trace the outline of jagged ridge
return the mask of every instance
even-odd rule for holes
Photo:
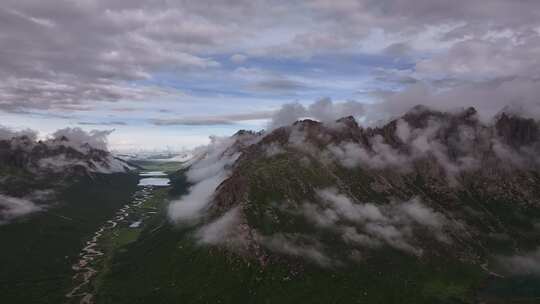
[[[62,183],[66,180],[75,177],[90,176],[97,173],[110,173],[127,172],[133,169],[131,165],[113,156],[110,152],[92,147],[88,143],[76,147],[64,136],[57,139],[45,141],[37,141],[23,135],[0,141],[0,171],[2,175],[0,182],[2,192],[17,196],[23,195],[39,186],[41,188],[53,187]]]
[[[332,261],[350,260],[358,253],[369,256],[373,251],[388,248],[424,257],[435,256],[449,256],[463,261],[482,264],[496,253],[508,254],[533,248],[539,243],[533,226],[540,217],[539,182],[537,155],[539,148],[538,122],[503,112],[490,124],[480,122],[473,107],[454,113],[443,113],[419,106],[381,127],[363,128],[351,117],[345,117],[332,124],[306,120],[263,134],[251,134],[250,141],[257,138],[253,144],[243,145],[239,136],[232,150],[241,152],[241,156],[234,162],[230,176],[215,190],[205,222],[212,223],[234,209],[237,217],[230,239],[219,242],[221,246],[246,256],[258,258],[262,263],[283,257],[270,253],[280,249],[274,236],[279,236],[283,244],[319,250]],[[366,226],[373,222],[352,222],[343,215],[331,227],[316,226],[302,208],[310,205],[320,213],[329,209],[330,200],[321,195],[319,191],[332,188],[337,196],[346,198],[356,207],[376,206],[387,218],[402,216],[390,210],[396,206],[407,209],[413,199],[419,199],[422,207],[445,219],[440,231],[447,239],[442,242],[426,223],[392,224],[394,228],[411,229],[410,236],[403,239],[415,250],[404,250],[381,235],[370,234]],[[357,235],[374,238],[379,245],[354,244],[342,231],[344,227],[355,229]],[[288,256],[305,255],[300,252],[284,252]]]

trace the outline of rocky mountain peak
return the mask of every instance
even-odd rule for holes
[[[505,111],[497,116],[495,125],[497,133],[505,142],[505,143],[514,147],[517,147],[525,145],[529,145],[538,141],[540,136],[538,123],[533,119],[520,117],[514,114],[508,114]]]
[[[493,216],[496,210],[486,211],[485,201],[495,201],[501,204],[512,204],[518,210],[540,205],[535,193],[539,175],[530,172],[540,172],[536,154],[540,149],[532,144],[538,142],[538,126],[535,121],[514,116],[501,115],[494,124],[483,123],[477,117],[477,111],[471,107],[455,112],[442,112],[419,106],[382,126],[374,128],[363,128],[351,117],[345,117],[333,123],[321,122],[307,119],[264,133],[240,132],[229,151],[241,154],[232,166],[225,167],[227,173],[210,198],[206,220],[208,224],[234,212],[239,229],[233,228],[234,243],[243,243],[242,254],[264,259],[265,252],[274,250],[277,242],[288,242],[286,248],[302,246],[306,240],[321,250],[326,242],[343,241],[344,248],[368,253],[375,248],[389,247],[416,256],[444,254],[472,262],[487,254],[485,247],[490,238],[480,229],[489,221],[494,233],[503,229]],[[407,235],[395,234],[397,227],[406,226]],[[369,213],[355,216],[349,215],[361,210]],[[462,230],[464,226],[470,234],[464,235]],[[299,240],[299,225],[303,230]],[[321,252],[332,257],[332,252]],[[246,140],[238,141],[243,136]]]
[[[478,112],[477,111],[474,107],[467,107],[462,113],[463,117],[466,118],[472,118],[476,116]]]
[[[307,129],[311,128],[318,127],[321,125],[321,122],[310,119],[302,119],[304,120],[299,120],[294,123],[293,122],[293,126],[300,127],[298,128],[305,129],[303,128]]]
[[[100,173],[124,172],[128,171],[130,166],[117,159],[114,158],[110,152],[95,148],[87,143],[77,147],[73,146],[66,136],[59,137],[52,140],[43,141],[39,141],[24,136],[19,137],[15,137],[5,140],[0,140],[0,169],[10,168],[36,175],[46,175],[52,172],[56,173],[67,172],[85,172],[85,174]]]
[[[344,117],[337,120],[336,122],[344,125],[349,128],[358,128],[358,125],[354,117],[352,116],[346,116],[348,117]]]

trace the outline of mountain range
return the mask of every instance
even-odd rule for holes
[[[286,264],[291,276],[300,276],[304,269],[315,266],[338,271],[380,262],[381,256],[401,256],[438,269],[443,265],[464,265],[480,271],[474,275],[496,278],[540,274],[540,177],[539,173],[540,127],[538,121],[505,110],[489,121],[481,121],[475,109],[469,108],[452,112],[441,112],[418,105],[402,116],[379,126],[363,128],[352,116],[329,122],[322,122],[305,119],[291,125],[264,132],[240,131],[230,138],[216,138],[207,148],[200,151],[183,171],[191,185],[189,192],[169,205],[169,217],[179,227],[191,227],[191,237],[199,244],[217,252],[265,267]],[[464,281],[473,274],[461,274]],[[479,290],[466,285],[466,290]]]
[[[0,222],[11,220],[29,213],[42,210],[48,204],[52,202],[59,191],[71,185],[80,178],[91,177],[97,174],[127,173],[134,169],[134,166],[112,155],[103,143],[80,129],[65,129],[51,138],[39,141],[33,132],[24,132],[24,134],[12,134],[0,138]]]
[[[401,116],[384,123],[363,127],[363,121],[350,116],[335,120],[317,121],[308,119],[258,132],[242,130],[230,137],[213,137],[209,145],[195,149],[179,171],[168,173],[172,186],[155,191],[162,200],[152,199],[145,222],[138,228],[121,227],[110,233],[111,241],[117,233],[134,236],[120,245],[106,241],[98,246],[115,248],[93,266],[104,264],[92,288],[97,303],[174,302],[180,299],[198,303],[229,303],[267,301],[271,303],[296,303],[308,297],[314,303],[512,303],[517,300],[531,304],[539,297],[540,271],[540,122],[505,109],[489,121],[481,120],[473,107],[446,113],[418,105]],[[86,214],[97,212],[90,230],[135,190],[138,178],[132,172],[138,167],[117,158],[107,151],[100,134],[90,136],[71,130],[41,141],[26,133],[0,140],[0,195],[2,223],[13,221],[29,213],[46,210],[57,194],[69,188],[71,194],[60,211],[70,210],[68,219],[52,214],[42,217],[59,224],[57,234],[68,223],[76,228],[87,221]],[[158,163],[154,167],[171,169],[173,165]],[[23,224],[29,235],[33,235],[33,227]],[[76,245],[81,241],[78,233],[71,242]],[[104,202],[94,211],[96,200]],[[104,174],[119,177],[101,179]],[[80,221],[72,221],[77,216],[83,216]]]

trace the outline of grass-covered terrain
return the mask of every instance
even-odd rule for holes
[[[127,250],[117,254],[111,269],[99,291],[98,303],[297,303],[301,302],[312,303],[469,303],[478,284],[485,275],[476,268],[458,263],[441,260],[424,262],[392,251],[380,252],[372,257],[369,262],[343,268],[327,269],[308,264],[301,272],[291,272],[286,264],[276,264],[263,267],[255,261],[247,261],[241,258],[197,245],[188,235],[188,231],[177,231],[168,224],[157,222],[155,227],[147,227],[138,241],[127,246]]]
[[[488,275],[479,265],[460,261],[446,255],[416,257],[385,247],[372,251],[357,262],[325,267],[284,256],[265,265],[252,258],[244,257],[213,247],[201,246],[193,237],[193,228],[177,228],[169,222],[166,212],[168,200],[184,193],[188,185],[182,172],[174,172],[179,164],[150,162],[142,167],[147,171],[168,171],[172,186],[150,190],[149,196],[139,205],[130,209],[128,218],[113,229],[105,230],[98,242],[98,249],[105,254],[91,263],[98,272],[87,288],[94,295],[97,304],[148,303],[410,303],[538,303],[540,295],[539,279],[534,277],[496,279]],[[110,176],[76,184],[64,194],[62,205],[20,223],[0,227],[0,239],[5,244],[15,244],[0,252],[3,266],[0,276],[0,293],[7,303],[66,303],[64,295],[73,285],[71,267],[85,241],[124,204],[132,203],[137,177]],[[312,233],[308,224],[275,209],[272,202],[283,200],[281,193],[287,193],[291,199],[302,200],[314,194],[307,190],[311,186],[325,187],[350,178],[358,181],[356,191],[366,191],[363,195],[371,196],[369,188],[360,188],[363,175],[348,177],[346,173],[330,174],[316,163],[299,169],[293,165],[295,161],[281,155],[270,162],[254,163],[250,175],[250,207],[245,210],[251,225],[264,233],[283,231]],[[492,214],[511,217],[504,204],[480,206],[490,208]],[[341,245],[329,235],[322,235],[322,239],[329,244],[335,244],[332,250],[339,251]],[[288,177],[286,185],[291,190],[284,192],[283,175]],[[415,187],[423,189],[425,182],[415,180]],[[143,223],[137,227],[128,226],[139,219]],[[272,219],[277,215],[280,219],[279,228]],[[372,201],[384,201],[373,193]],[[462,201],[474,206],[474,201],[468,202],[464,196]]]
[[[385,247],[372,251],[360,261],[331,267],[324,267],[286,257],[263,266],[259,261],[212,247],[201,246],[193,239],[193,230],[173,227],[162,214],[146,225],[135,242],[130,243],[117,252],[111,262],[108,273],[104,275],[97,295],[98,303],[395,303],[539,303],[540,297],[539,278],[530,276],[498,278],[491,276],[476,261],[456,259],[454,252],[416,257]],[[251,162],[245,172],[249,185],[249,205],[244,209],[250,225],[262,233],[272,233],[277,231],[315,233],[312,226],[275,208],[274,202],[284,200],[283,193],[291,200],[309,200],[313,186],[322,187],[333,185],[340,181],[352,186],[350,191],[370,201],[384,203],[387,199],[370,189],[371,179],[361,172],[330,172],[314,163],[309,166],[299,168],[294,165],[300,161],[281,155],[271,161]],[[487,217],[468,217],[467,221],[478,226],[504,224],[509,233],[520,234],[519,239],[499,245],[505,249],[530,239],[532,249],[536,243],[532,236],[523,235],[521,231],[531,231],[530,220],[524,222],[521,213],[526,212],[534,218],[536,213],[519,208],[508,209],[509,204],[515,206],[517,202],[490,200],[470,192],[459,195],[462,203],[487,213]],[[418,179],[405,180],[404,191],[416,191],[442,199],[430,190],[430,181]],[[332,250],[338,252],[342,245],[330,235],[319,235]],[[505,253],[490,244],[494,253]],[[452,208],[459,210],[459,205]]]
[[[134,175],[122,174],[98,175],[92,179],[86,178],[78,181],[60,194],[57,204],[43,212],[35,214],[28,218],[12,224],[0,226],[0,242],[2,246],[0,253],[1,268],[0,275],[0,293],[3,303],[65,303],[64,295],[72,284],[71,277],[73,273],[70,267],[76,260],[82,246],[97,228],[113,215],[119,207],[129,202],[132,194],[136,189],[138,177]]]
[[[191,230],[173,227],[166,218],[163,203],[160,212],[146,222],[136,241],[115,245],[114,255],[109,255],[106,268],[97,281],[97,303],[297,303],[301,302],[312,303],[473,303],[475,292],[487,275],[478,267],[442,257],[435,259],[420,259],[388,249],[377,251],[363,262],[328,268],[306,263],[300,268],[292,268],[286,263],[274,263],[263,266],[257,261],[243,258],[216,248],[202,246],[193,239]]]
[[[74,271],[70,268],[77,260],[82,247],[105,222],[113,217],[119,208],[132,201],[132,196],[138,188],[137,184],[139,177],[134,174],[112,174],[81,178],[68,188],[61,188],[56,199],[47,209],[16,222],[0,226],[0,241],[3,245],[0,254],[1,267],[0,276],[0,295],[5,303],[66,303],[65,295],[74,285],[72,278]],[[109,253],[136,240],[144,225],[139,228],[120,227],[114,230],[114,235],[106,234],[103,238],[104,242],[99,244]],[[175,172],[181,164],[177,162],[160,162],[150,161],[140,165],[144,170]],[[136,210],[143,213],[155,211],[153,206],[156,202],[163,203],[167,190],[154,193],[151,200],[146,201]],[[11,187],[13,193],[23,192],[29,187],[28,183],[14,183],[22,186],[20,191]],[[32,189],[46,189],[47,185],[41,186],[37,180],[32,185]],[[33,181],[32,176],[22,176],[16,180]],[[19,177],[18,172],[3,172],[14,178]],[[108,267],[108,261],[97,261],[96,266],[102,262],[99,266]],[[138,217],[137,212],[130,212],[130,219]],[[94,281],[97,287],[100,283],[100,276]],[[111,258],[113,254],[107,254],[105,258]]]
[[[144,160],[133,160],[129,162],[132,163],[148,171],[162,171],[166,173],[173,173],[178,170],[179,170],[182,164],[182,162],[174,161],[166,161]]]
[[[99,241],[99,248],[104,254],[102,257],[94,261],[92,267],[98,271],[97,277],[93,280],[89,290],[96,291],[103,287],[104,283],[104,279],[110,271],[115,255],[126,250],[126,246],[137,241],[144,228],[152,224],[156,219],[162,217],[163,207],[165,204],[169,188],[159,188],[152,191],[148,198],[144,200],[142,204],[130,208],[127,218],[113,229],[105,231]],[[130,222],[141,221],[142,223],[137,227],[130,227]]]
[[[479,293],[485,303],[496,304],[533,304],[540,303],[540,276],[524,275],[515,276],[504,278],[495,278],[487,282],[486,285]]]

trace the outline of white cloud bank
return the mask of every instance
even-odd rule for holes
[[[26,199],[12,197],[6,195],[0,194],[0,225],[5,224],[17,219],[36,212],[43,210],[43,208],[37,205],[31,201]]]
[[[301,213],[309,220],[320,227],[330,229],[340,234],[344,241],[361,247],[374,248],[380,247],[384,244],[397,249],[417,255],[422,255],[422,249],[415,245],[415,236],[414,231],[415,227],[423,227],[438,241],[446,243],[451,242],[445,231],[456,227],[442,214],[423,204],[418,197],[405,202],[393,202],[389,204],[378,205],[370,203],[363,203],[355,202],[347,196],[339,192],[334,188],[317,190],[318,197],[322,200],[322,204],[315,204],[311,202],[302,203]]]
[[[232,137],[226,138],[212,137],[209,145],[199,148],[194,151],[194,156],[191,162],[185,165],[190,167],[186,173],[188,182],[193,184],[189,189],[187,194],[183,196],[178,200],[172,201],[169,207],[168,212],[170,219],[177,223],[188,223],[192,222],[200,217],[210,201],[216,189],[230,174],[230,167],[241,154],[233,147],[238,138]]]
[[[240,223],[239,218],[240,207],[235,207],[224,214],[216,220],[204,226],[197,231],[196,237],[199,239],[200,243],[213,245],[218,244],[225,244],[223,243],[231,244],[236,240],[240,241],[237,234],[233,233]]]
[[[36,131],[34,130],[28,129],[17,131],[7,127],[0,125],[0,140],[8,140],[15,137],[21,137],[25,136],[29,138],[31,140],[36,140],[38,135]]]

